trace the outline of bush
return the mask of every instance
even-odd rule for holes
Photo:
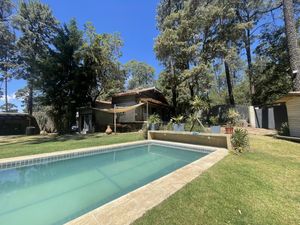
[[[232,133],[231,141],[234,152],[238,154],[243,152],[249,150],[250,145],[249,144],[249,140],[248,131],[244,129],[240,128],[236,128],[238,129],[235,129],[233,135]]]
[[[171,118],[170,122],[174,124],[179,124],[183,122],[184,117],[181,115],[177,115],[179,116],[173,117]]]
[[[228,111],[226,118],[227,116],[227,123],[234,126],[237,124],[240,118],[240,114],[233,108],[230,108]]]
[[[218,117],[214,116],[211,116],[210,119],[210,124],[213,126],[217,126],[219,124],[219,120]]]
[[[159,115],[157,114],[153,114],[149,116],[148,121],[149,124],[154,124],[161,123],[161,120]]]
[[[282,136],[290,136],[290,132],[288,123],[286,122],[284,123],[282,123],[282,124],[279,130],[278,129],[278,134]]]

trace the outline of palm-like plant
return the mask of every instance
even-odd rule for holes
[[[199,118],[203,112],[209,109],[209,106],[207,102],[203,100],[198,96],[197,95],[191,103],[193,111],[193,112],[189,117],[189,119],[192,123],[192,127],[191,125],[190,131],[192,131],[194,127],[196,122],[198,122],[203,129],[205,130],[205,129],[200,119]]]

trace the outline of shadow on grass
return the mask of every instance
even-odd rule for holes
[[[67,135],[58,135],[48,136],[40,137],[42,136],[31,137],[31,138],[26,140],[22,140],[14,142],[2,144],[1,143],[0,148],[4,146],[9,146],[19,144],[24,144],[24,145],[48,143],[62,142],[71,141],[79,141],[91,138],[101,138],[102,136],[98,134],[88,134],[84,135],[80,134],[75,134],[71,135],[69,134]],[[28,137],[26,136],[20,136],[22,137],[17,137],[19,138]],[[14,136],[13,139],[16,139]]]

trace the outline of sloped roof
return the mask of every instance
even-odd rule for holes
[[[296,97],[300,97],[300,91],[295,91],[297,92],[290,92],[286,95],[277,100],[276,103],[281,103],[286,102]]]
[[[127,92],[122,92],[114,95],[114,97],[125,96],[135,95],[138,94],[148,91],[153,90],[158,92],[160,93],[162,92],[155,87],[150,87],[148,88],[136,89],[125,91]]]

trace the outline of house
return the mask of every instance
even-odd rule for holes
[[[287,110],[289,127],[290,131],[290,135],[293,137],[300,137],[300,91],[296,92],[291,92],[289,93],[285,96],[276,101],[278,103],[285,103],[286,105]]]
[[[83,108],[79,109],[79,114],[78,118],[80,131],[86,130],[89,131],[104,131],[109,124],[113,128],[114,120],[114,115],[116,115],[117,130],[122,131],[132,131],[141,129],[143,125],[147,120],[149,115],[156,114],[160,115],[162,121],[169,121],[169,115],[170,107],[164,95],[156,87],[149,87],[151,88],[136,89],[116,94],[112,97],[111,101],[96,101],[96,106],[93,108]]]
[[[160,115],[161,119],[165,121],[169,120],[169,111],[170,107],[166,99],[162,93],[155,87],[140,89],[131,90],[117,94],[112,97],[112,104],[118,107],[123,107],[132,106],[140,103],[144,103],[142,106],[130,111],[124,113],[120,113],[117,117],[117,122],[122,123],[143,123],[148,120],[147,116],[154,114]]]

